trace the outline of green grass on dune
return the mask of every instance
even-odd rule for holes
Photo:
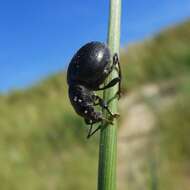
[[[39,84],[28,89],[12,92],[7,95],[0,95],[0,189],[12,190],[29,189],[41,190],[45,189],[54,190],[64,189],[69,190],[96,189],[97,162],[98,152],[97,147],[98,137],[96,136],[88,141],[85,138],[87,129],[82,119],[74,113],[73,109],[68,101],[66,80],[64,72],[48,78]],[[141,44],[134,45],[128,48],[127,53],[121,53],[122,72],[123,76],[122,87],[124,91],[131,90],[145,84],[155,82],[159,83],[169,80],[177,80],[186,77],[186,82],[181,83],[177,89],[179,94],[182,94],[184,102],[188,102],[189,84],[190,79],[189,75],[190,71],[190,22],[187,22],[177,27],[169,29],[159,34],[154,38],[147,40]],[[165,137],[167,142],[166,151],[171,150],[171,156],[177,149],[177,153],[181,157],[174,162],[180,164],[180,159],[186,160],[190,159],[189,150],[189,144],[186,138],[190,131],[188,127],[189,123],[189,104],[183,103],[185,107],[182,106],[178,111],[178,103],[172,108],[161,114],[163,119],[160,124],[163,130],[167,132]],[[183,131],[179,131],[178,125],[182,125]],[[171,119],[175,116],[175,120]]]
[[[151,39],[147,40],[143,43],[133,45],[128,48],[122,58],[122,64],[123,62],[122,68],[124,77],[123,84],[123,88],[128,90],[137,87],[146,83],[151,83],[165,81],[163,80],[175,79],[189,75],[190,67],[190,21],[189,21],[182,24],[177,27],[168,29]]]
[[[159,112],[158,117],[157,127],[159,128],[161,141],[160,142],[161,151],[160,160],[160,169],[159,167],[160,173],[160,189],[171,189],[176,190],[180,189],[187,190],[189,189],[189,183],[190,161],[189,163],[190,157],[190,143],[189,139],[190,129],[190,90],[189,85],[190,79],[189,77],[188,83],[185,84],[181,89],[174,104],[168,108]]]
[[[68,101],[66,84],[63,73],[52,77],[41,84],[24,91],[14,92],[4,97],[0,101],[0,163],[0,189],[13,189],[17,190],[24,189],[30,190],[37,189],[91,189],[91,185],[95,187],[96,178],[97,150],[93,145],[97,142],[96,138],[92,139],[89,144],[85,138],[86,132],[86,127],[81,118],[76,115]],[[85,182],[87,176],[89,184]],[[91,165],[88,168],[87,164]]]

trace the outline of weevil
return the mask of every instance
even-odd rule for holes
[[[99,96],[95,94],[95,91],[104,90],[118,84],[119,88],[117,94],[120,98],[121,86],[121,72],[119,59],[116,53],[112,56],[110,50],[106,44],[99,42],[94,41],[86,44],[78,50],[71,60],[67,72],[67,82],[69,87],[68,92],[70,101],[73,107],[77,114],[83,117],[86,124],[90,126],[88,133],[87,138],[89,138],[97,131],[101,128],[101,126],[97,127],[93,132],[93,124],[104,121],[111,124],[114,121],[112,120],[120,115],[116,113],[115,114],[111,112],[108,106],[108,102],[106,102]],[[104,82],[109,75],[115,68],[118,73],[118,77],[114,78],[105,86],[101,87]],[[104,109],[108,112],[110,116],[109,118],[105,118],[101,112],[95,110],[95,106],[99,106]]]

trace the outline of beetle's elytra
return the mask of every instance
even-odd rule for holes
[[[119,83],[118,96],[120,93],[120,89],[121,73],[119,60],[117,53],[112,57],[108,46],[103,43],[99,42],[90,42],[85,45],[79,49],[73,57],[69,65],[67,72],[67,80],[69,87],[69,95],[70,101],[74,109],[78,114],[84,118],[86,124],[91,125],[88,134],[87,138],[91,137],[96,131],[100,129],[100,127],[93,131],[92,130],[93,124],[103,121],[110,123],[112,123],[113,118],[117,117],[119,114],[114,114],[110,111],[107,103],[100,97],[96,95],[94,91],[103,90],[111,87]],[[114,69],[116,69],[118,73],[118,77],[114,78],[110,83],[103,87],[100,87],[108,76]],[[110,115],[109,119],[103,117],[102,113],[95,110],[95,106],[101,106],[102,108],[107,110]]]

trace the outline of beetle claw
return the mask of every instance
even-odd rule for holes
[[[114,114],[113,115],[114,118],[119,118],[120,116],[120,114],[118,113],[116,113]]]

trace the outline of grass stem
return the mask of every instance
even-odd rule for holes
[[[106,127],[104,123],[100,133],[99,157],[99,161],[98,182],[98,190],[116,190],[116,171],[117,149],[117,121],[115,120],[113,125],[106,125]],[[121,0],[110,0],[110,14],[109,18],[108,41],[108,45],[111,51],[112,55],[116,52],[119,56],[120,38],[120,28],[121,6]],[[116,85],[110,89],[105,90],[104,93],[104,100],[107,101],[113,97],[116,93],[118,90],[118,85]],[[113,113],[117,113],[118,101],[116,97],[109,105],[110,109]],[[110,75],[106,82],[107,84],[112,79],[118,76],[117,72],[113,71]],[[108,117],[107,113],[105,111],[103,116]]]

